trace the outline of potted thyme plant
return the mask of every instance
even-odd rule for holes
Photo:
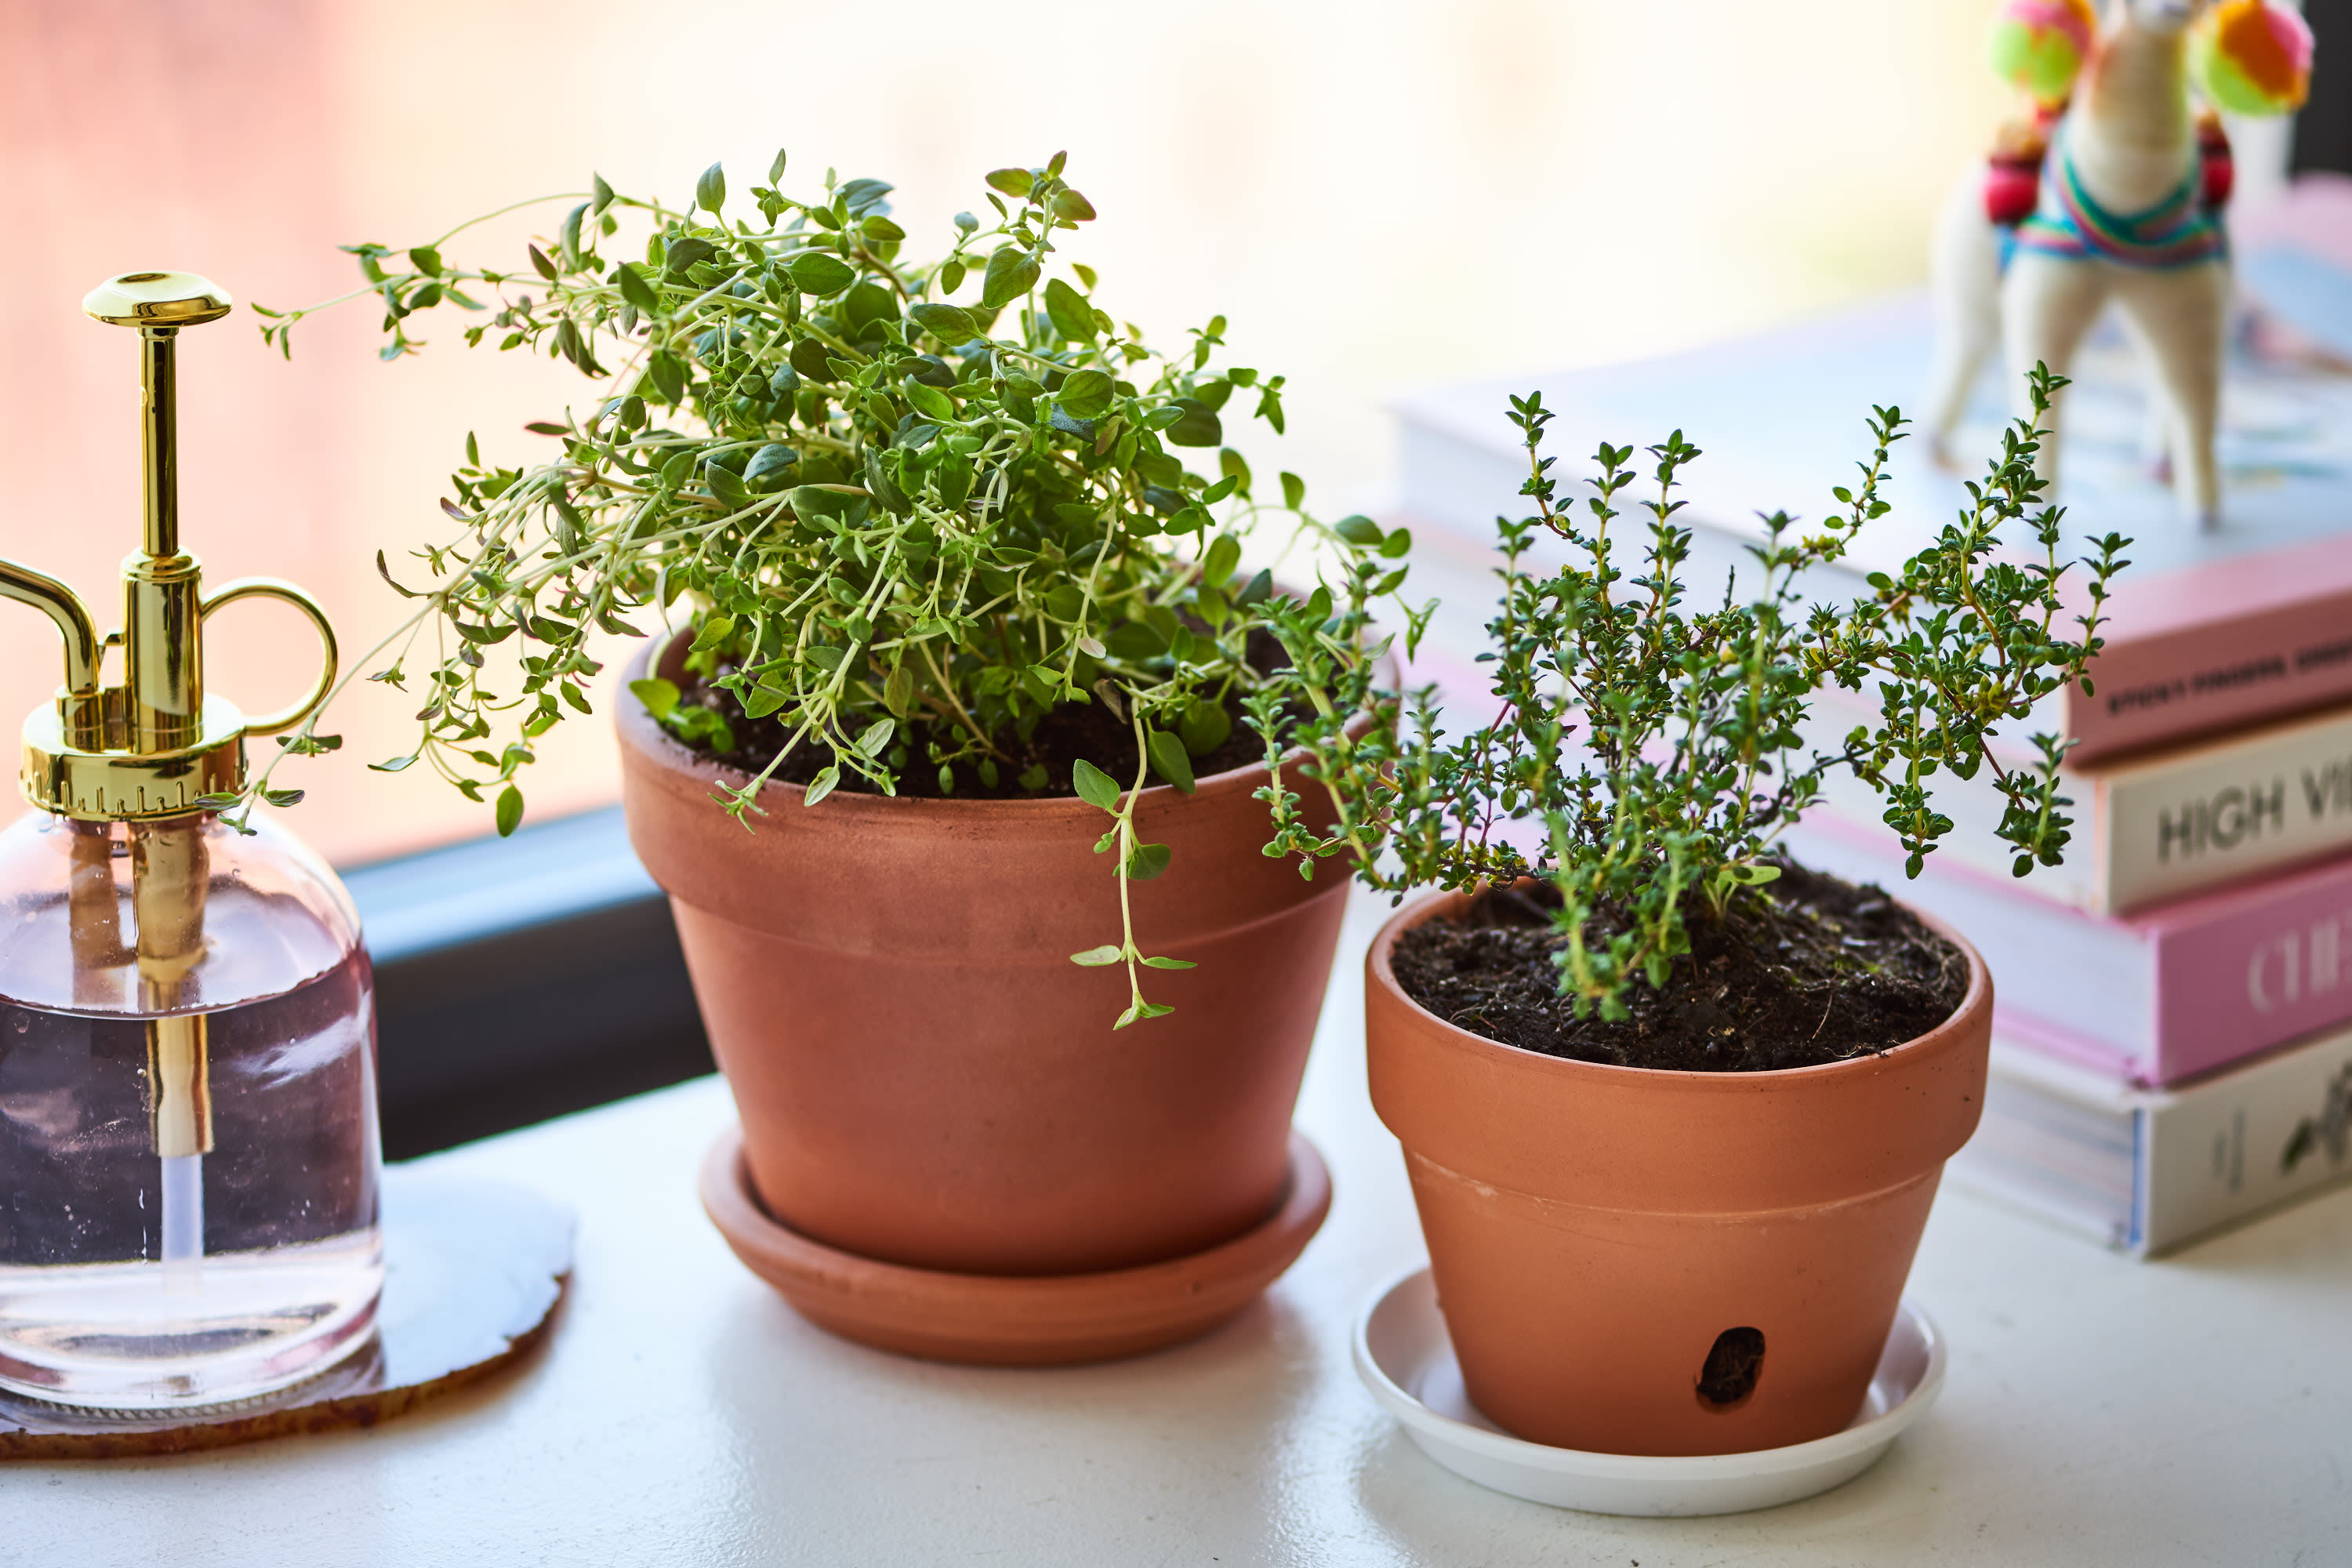
[[[554,445],[544,461],[501,464],[471,437],[445,506],[455,532],[393,582],[414,608],[373,676],[422,697],[418,745],[383,767],[429,766],[515,826],[533,739],[595,699],[592,631],[649,636],[615,695],[631,840],[672,901],[706,1026],[741,1116],[741,1180],[730,1143],[706,1173],[706,1196],[738,1250],[819,1321],[878,1344],[973,1360],[1076,1360],[1185,1338],[1240,1309],[1312,1236],[1329,1189],[1288,1124],[1338,934],[1343,883],[1308,883],[1270,857],[1262,725],[1281,717],[1283,641],[1357,635],[1324,587],[1297,600],[1239,567],[1247,537],[1278,521],[1324,545],[1353,598],[1396,589],[1409,538],[1358,518],[1318,523],[1294,475],[1262,486],[1223,431],[1243,417],[1283,430],[1283,377],[1221,363],[1222,316],[1165,352],[1111,314],[1088,267],[1059,263],[1055,241],[1096,216],[1063,165],[1000,169],[937,259],[909,260],[882,181],[826,177],[814,195],[785,195],[783,156],[739,204],[715,164],[684,209],[615,193],[600,179],[514,270],[461,267],[433,245],[353,247],[398,358],[426,311],[463,312],[467,342],[561,356],[596,387],[589,407],[530,426]],[[1005,1284],[1010,1276],[1094,1279],[1107,1294],[1066,1321]],[[1317,735],[1338,756],[1372,722],[1363,710]],[[303,312],[265,329],[282,346]]]
[[[2063,742],[2042,737],[2039,767],[2004,771],[1986,735],[2061,684],[2084,679],[2120,538],[2086,562],[2089,615],[2062,622],[2059,511],[2039,506],[2035,433],[2059,377],[2033,374],[2031,405],[1965,513],[1930,547],[1852,604],[1803,605],[1798,574],[1839,558],[1873,518],[1899,413],[1875,410],[1873,456],[1835,516],[1809,533],[1775,516],[1739,589],[1686,602],[1676,479],[1698,453],[1677,434],[1655,447],[1636,571],[1618,565],[1634,453],[1604,446],[1585,506],[1563,503],[1540,447],[1549,414],[1536,396],[1512,402],[1529,458],[1533,517],[1500,523],[1502,599],[1485,654],[1500,712],[1460,739],[1445,739],[1425,691],[1410,738],[1374,756],[1322,717],[1333,698],[1372,698],[1365,664],[1297,616],[1276,615],[1323,706],[1278,731],[1338,796],[1335,823],[1285,822],[1286,852],[1347,858],[1376,889],[1442,888],[1391,919],[1369,953],[1367,1021],[1374,1106],[1403,1144],[1440,1297],[1469,1393],[1485,1414],[1525,1438],[1577,1449],[1649,1455],[1734,1452],[1801,1442],[1843,1429],[1864,1401],[1946,1159],[1970,1136],[1982,1103],[1992,989],[1982,963],[1962,938],[1869,889],[1808,873],[1776,854],[1775,838],[1817,797],[1825,770],[1846,766],[1878,788],[1916,870],[1951,825],[1926,799],[1930,774],[1990,770],[2010,805],[2000,829],[2020,874],[2058,860],[2068,840],[2067,801],[2054,791]],[[1880,712],[1827,755],[1799,740],[1809,700],[1827,683],[1875,687]],[[2038,560],[1997,553],[1999,530],[2015,522],[2037,533]],[[1568,541],[1570,563],[1545,573],[1528,559],[1539,535]]]

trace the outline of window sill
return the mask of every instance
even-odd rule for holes
[[[488,837],[343,871],[374,962],[379,1034],[380,1101],[386,1157],[410,1158],[714,1071],[666,899],[632,852],[617,806],[526,827],[507,840]]]

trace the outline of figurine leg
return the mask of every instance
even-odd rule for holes
[[[2172,451],[2180,424],[2177,411],[2172,408],[2162,384],[2150,369],[2141,440],[2142,463],[2149,475],[2158,484],[2169,486],[2175,482],[2176,469]]]
[[[2137,316],[2126,310],[2121,316],[2126,337],[2131,342],[2142,370],[2144,397],[2139,438],[2139,458],[2143,470],[2157,483],[2169,488],[2174,482],[2175,468],[2172,447],[2178,437],[2179,421],[2160,372],[2156,347],[2148,341]]]
[[[1948,441],[1962,417],[1979,371],[2000,337],[2000,233],[1984,214],[1981,170],[1973,164],[1952,192],[1937,219],[1931,253],[1931,295],[1935,351],[1928,385],[1928,416],[1924,425],[1931,457],[1940,467],[1954,467]]]
[[[2024,377],[2037,363],[2063,375],[2106,299],[2112,269],[2097,262],[2073,260],[2021,250],[2012,260],[2000,294],[2003,333],[2013,405],[2021,417],[2031,413]],[[2044,434],[2037,461],[2037,472],[2047,484],[2056,484],[2063,397],[2060,393],[2043,420]]]
[[[2153,370],[2173,415],[2171,441],[2176,494],[2183,514],[2203,529],[2215,528],[2220,521],[2219,480],[2215,447],[2231,276],[2225,264],[2210,263],[2169,270],[2137,273],[2118,281],[2118,300],[2149,349]]]

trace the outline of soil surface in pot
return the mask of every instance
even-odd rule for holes
[[[1072,764],[1084,758],[1126,788],[1135,779],[1139,760],[1133,725],[1097,702],[1062,704],[1042,716],[1026,738],[1009,730],[992,737],[1003,754],[991,785],[973,763],[955,764],[953,795],[959,798],[1018,799],[1072,796]],[[696,748],[739,770],[755,774],[767,766],[792,733],[775,714],[749,719],[734,692],[690,674],[680,681],[680,704],[715,710],[725,720],[737,743],[735,751],[719,752]],[[1190,759],[1197,779],[1263,761],[1265,742],[1246,721],[1237,693],[1225,705],[1231,731],[1220,744]],[[961,732],[951,737],[917,718],[901,727],[911,762],[899,771],[898,794],[918,798],[943,798],[936,765],[922,761],[935,734],[953,746],[961,744]],[[833,759],[827,748],[803,744],[776,771],[776,780],[806,784]],[[1249,662],[1264,673],[1288,662],[1284,648],[1269,632],[1252,634]],[[844,792],[877,793],[867,782],[845,769],[837,787]],[[1021,778],[1041,765],[1045,774],[1036,788],[1023,787]],[[710,679],[733,673],[733,666],[722,663]]]
[[[1762,1071],[1818,1065],[1890,1048],[1928,1032],[1949,1017],[1965,995],[1969,974],[1966,956],[1879,889],[1785,866],[1780,879],[1738,902],[1719,924],[1702,909],[1690,919],[1691,952],[1677,960],[1663,992],[1638,981],[1628,994],[1629,1019],[1577,1018],[1552,957],[1563,943],[1552,922],[1559,900],[1549,887],[1483,894],[1459,918],[1427,921],[1398,936],[1390,961],[1398,984],[1420,1006],[1465,1030],[1521,1048],[1595,1063],[1674,1070]],[[1587,940],[1605,940],[1613,929],[1605,918]]]

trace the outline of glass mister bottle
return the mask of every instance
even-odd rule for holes
[[[63,1405],[149,1412],[252,1399],[316,1375],[367,1341],[381,1286],[373,1008],[370,968],[350,899],[329,868],[288,834],[264,822],[232,826],[212,808],[247,788],[246,738],[295,731],[321,705],[335,676],[335,642],[322,610],[297,587],[250,578],[204,592],[199,562],[180,548],[176,506],[174,344],[179,331],[227,314],[226,294],[191,273],[137,272],[112,279],[83,301],[91,317],[138,331],[143,380],[144,539],[122,567],[124,626],[100,637],[82,600],[56,579],[0,561],[0,595],[43,610],[64,636],[65,685],[25,723],[22,787],[34,810],[0,833],[0,1387]],[[311,620],[324,646],[323,670],[306,700],[283,712],[249,718],[203,687],[202,625],[216,609],[252,596],[288,601]],[[102,686],[103,660],[119,646],[123,680]]]

